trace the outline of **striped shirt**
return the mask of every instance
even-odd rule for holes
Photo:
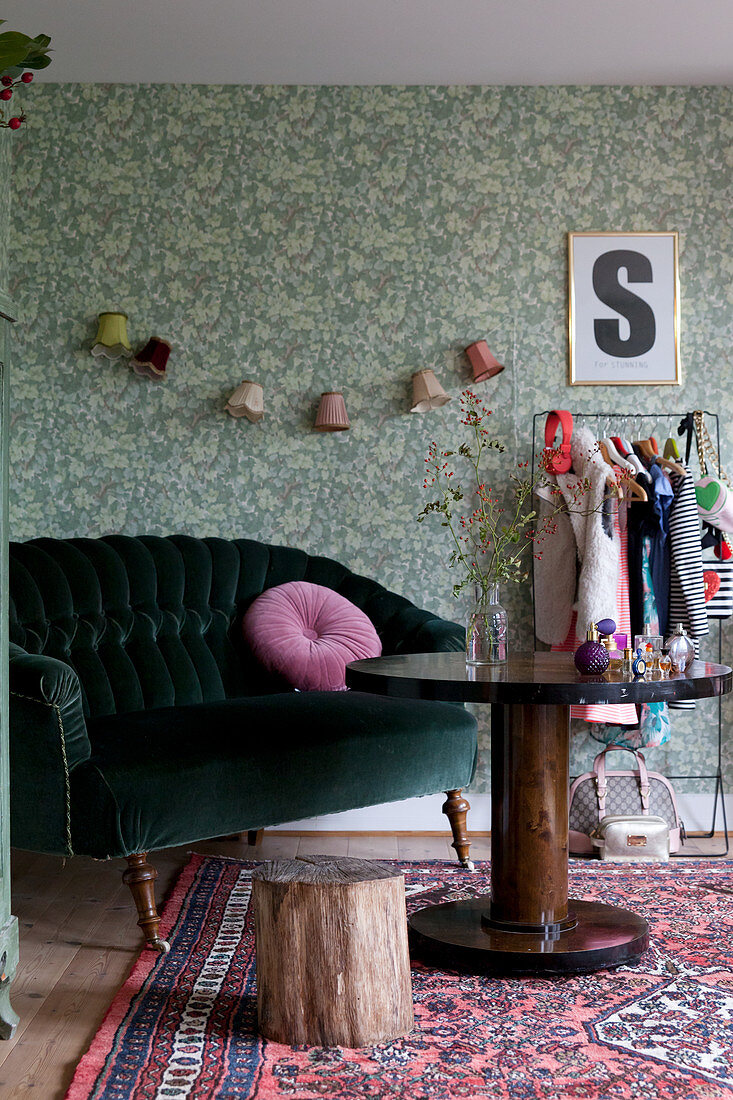
[[[689,468],[681,462],[686,472],[684,478],[670,469],[670,478],[674,493],[674,497],[669,516],[670,557],[671,561],[668,635],[681,623],[693,640],[696,656],[699,655],[699,639],[709,633],[709,625],[705,602],[701,540],[702,534],[693,481]],[[690,710],[696,708],[693,701],[674,701],[669,704],[671,709]]]

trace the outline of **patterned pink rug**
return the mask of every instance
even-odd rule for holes
[[[167,957],[144,951],[77,1070],[66,1100],[163,1100],[169,1098],[279,1100],[314,1100],[326,1097],[347,1100],[472,1100],[479,1097],[557,1100],[569,1098],[671,1100],[733,1098],[733,861],[671,862],[663,865],[571,863],[571,896],[629,907],[651,921],[651,946],[637,966],[589,974],[538,979],[471,976],[414,965],[413,979],[416,1025],[409,1037],[363,1050],[285,1046],[261,1040],[257,1035],[253,928],[249,905],[252,862],[193,856],[165,909],[163,929],[173,945]],[[405,863],[408,909],[487,892],[489,864],[479,864],[475,875],[446,862]]]

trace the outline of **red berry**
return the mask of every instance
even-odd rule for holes
[[[32,72],[24,72],[20,78],[22,82],[27,83],[32,82],[34,78]]]
[[[13,94],[11,89],[7,88],[0,91],[0,100],[7,101],[11,99]]]
[[[5,75],[0,78],[0,83],[6,87],[12,85],[13,81],[13,78],[7,75]]]
[[[14,130],[18,129],[21,125],[22,120],[18,117],[12,117],[8,123],[8,127]]]

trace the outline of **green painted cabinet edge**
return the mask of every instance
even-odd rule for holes
[[[8,361],[10,324],[16,319],[12,302],[4,291],[0,289],[0,668],[2,672],[0,676],[0,1038],[11,1039],[19,1018],[10,1005],[10,985],[18,965],[19,949],[17,920],[11,913],[9,798],[8,655],[8,518],[7,509],[8,487]]]

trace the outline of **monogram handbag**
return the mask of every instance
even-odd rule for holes
[[[679,817],[674,791],[669,781],[659,773],[648,771],[643,753],[612,744],[595,757],[592,770],[574,779],[570,788],[569,805],[569,850],[572,854],[589,855],[600,852],[601,846],[594,843],[593,837],[604,839],[609,824],[598,832],[605,818],[634,819],[631,823],[630,836],[648,835],[638,828],[638,818],[644,818],[646,827],[658,830],[658,824],[651,822],[651,818],[658,817],[665,823],[669,838],[669,854],[678,851],[684,836],[684,827]],[[612,751],[632,752],[637,766],[635,770],[606,771],[605,753]],[[641,858],[637,855],[626,858]]]

